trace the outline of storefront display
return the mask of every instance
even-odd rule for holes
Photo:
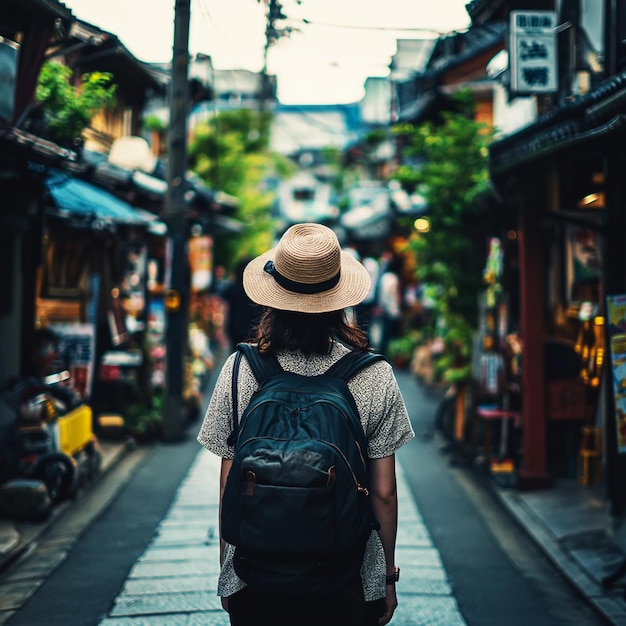
[[[603,358],[603,328],[604,318],[598,314],[600,305],[595,301],[577,301],[566,304],[561,303],[556,307],[552,320],[550,338],[545,342],[544,363],[546,386],[546,403],[545,407],[547,468],[555,478],[575,479],[585,477],[586,484],[591,484],[589,467],[590,451],[585,451],[584,460],[580,453],[586,443],[585,431],[592,426],[596,411]]]
[[[147,245],[142,242],[128,242],[125,247],[125,255],[126,259],[125,268],[119,288],[121,303],[126,315],[126,326],[130,332],[138,332],[144,330],[145,324],[143,320],[146,304],[147,258],[148,252]]]

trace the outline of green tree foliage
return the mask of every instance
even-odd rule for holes
[[[486,240],[478,225],[480,215],[484,210],[483,199],[489,188],[488,161],[488,144],[492,136],[491,129],[474,120],[474,104],[470,93],[462,93],[457,98],[456,110],[443,112],[438,123],[427,122],[418,126],[402,125],[394,129],[404,143],[403,156],[405,162],[394,176],[411,192],[416,191],[424,197],[429,208],[430,231],[413,236],[410,246],[416,257],[418,278],[430,286],[436,308],[435,321],[442,330],[448,348],[441,363],[448,368],[458,368],[466,364],[469,356],[472,330],[476,323],[477,309],[477,296],[482,287],[482,268],[485,260]]]
[[[218,112],[211,120],[196,127],[189,144],[191,169],[209,186],[237,197],[240,203],[236,217],[249,226],[242,235],[221,238],[216,244],[215,263],[232,269],[240,259],[256,256],[271,247],[275,231],[271,210],[276,195],[267,181],[288,175],[293,166],[285,159],[271,152],[269,146],[271,115],[247,109]]]
[[[42,109],[52,139],[63,145],[72,144],[89,125],[90,121],[97,112],[115,105],[116,86],[110,73],[94,72],[83,75],[79,86],[75,87],[71,84],[72,70],[61,63],[48,62],[43,65],[39,76],[35,99]]]
[[[156,132],[164,132],[166,129],[166,125],[158,116],[154,115],[150,115],[143,119],[143,126],[146,130]]]

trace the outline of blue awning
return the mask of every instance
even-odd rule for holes
[[[100,230],[106,229],[108,225],[128,225],[148,228],[154,227],[155,223],[153,219],[149,219],[127,203],[108,192],[88,182],[59,171],[50,171],[46,178],[46,184],[49,194],[50,202],[48,208],[48,213],[61,218],[73,219],[78,218],[79,225]]]

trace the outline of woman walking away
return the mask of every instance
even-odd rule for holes
[[[395,561],[398,508],[394,452],[415,436],[390,363],[370,351],[366,333],[348,318],[346,310],[359,304],[371,289],[367,269],[342,249],[333,230],[319,224],[296,224],[287,230],[276,247],[248,263],[242,281],[249,297],[264,308],[253,344],[242,344],[226,361],[218,377],[197,440],[222,459],[220,485],[220,570],[217,592],[233,626],[299,625],[308,626],[384,625],[390,621],[397,606],[396,584],[400,573]]]

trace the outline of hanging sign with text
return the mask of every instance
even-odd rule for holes
[[[524,95],[550,93],[556,92],[558,88],[557,74],[556,15],[555,11],[511,11],[510,16],[510,36],[509,40],[510,76],[510,89],[512,95]]]

